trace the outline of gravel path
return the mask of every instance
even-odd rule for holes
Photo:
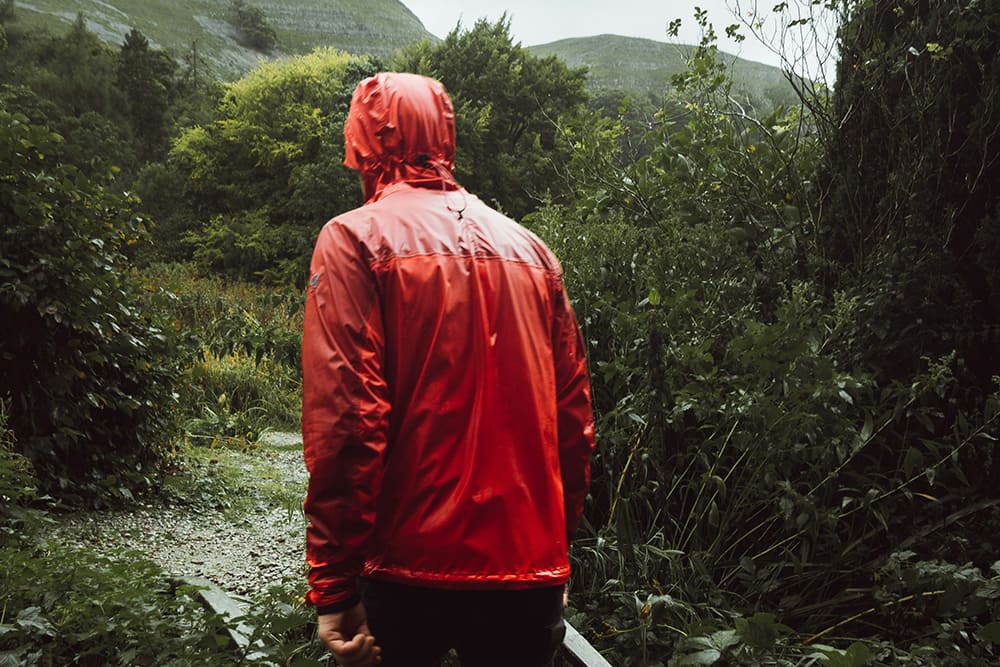
[[[304,540],[305,520],[302,512],[255,502],[247,513],[234,517],[233,513],[200,508],[197,504],[167,505],[156,503],[140,504],[126,511],[80,513],[68,515],[56,530],[56,538],[79,543],[104,553],[123,548],[137,550],[173,575],[193,575],[206,578],[236,597],[247,597],[269,586],[285,581],[304,582]],[[265,460],[272,474],[270,480],[300,488],[307,477],[300,448],[270,450]],[[287,447],[302,442],[298,434],[270,433],[265,436],[269,444]]]

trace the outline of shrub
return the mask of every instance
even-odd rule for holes
[[[648,154],[626,164],[616,158],[620,129],[611,124],[565,128],[576,153],[569,174],[576,196],[570,203],[546,208],[528,220],[560,258],[588,347],[599,443],[583,530],[571,553],[581,622],[621,664],[641,665],[675,654],[674,664],[863,664],[867,659],[920,663],[925,637],[941,623],[949,624],[939,643],[980,631],[985,617],[962,606],[952,618],[937,612],[920,623],[893,625],[889,646],[878,641],[812,650],[779,632],[781,623],[817,635],[830,628],[865,636],[874,633],[864,612],[878,603],[878,567],[897,545],[908,543],[927,562],[957,563],[965,552],[983,572],[996,548],[987,513],[998,423],[997,399],[968,384],[968,373],[957,355],[909,348],[908,371],[887,377],[872,360],[885,348],[870,344],[881,310],[899,295],[893,271],[866,275],[863,286],[828,281],[832,263],[818,226],[821,209],[813,180],[825,148],[810,116],[791,108],[758,119],[733,103],[710,39],[692,53],[691,71],[677,78],[678,98],[670,102],[686,114],[667,123],[666,109],[655,116],[662,124],[647,136]],[[961,527],[952,545],[935,534],[948,518]],[[754,645],[759,633],[775,635],[765,649]]]
[[[132,202],[100,184],[86,181],[77,170],[52,160],[59,137],[16,116],[0,110],[0,239],[0,320],[5,323],[4,345],[0,358],[0,399],[7,402],[17,450],[31,461],[43,490],[70,500],[94,500],[107,495],[130,495],[132,490],[146,486],[162,446],[172,433],[173,383],[179,364],[173,355],[171,332],[154,312],[143,312],[124,249],[143,238],[142,221],[130,213]]]
[[[179,200],[162,202],[151,211],[188,230],[184,241],[203,269],[232,278],[260,280],[272,284],[304,284],[313,244],[320,227],[331,216],[361,203],[357,178],[343,167],[343,122],[356,82],[378,70],[378,64],[370,58],[353,56],[330,49],[319,49],[310,54],[263,65],[227,87],[211,122],[184,130],[174,141],[167,167],[184,175],[186,187]],[[173,181],[153,171],[139,184],[148,188]],[[171,209],[189,209],[183,214]]]
[[[185,385],[188,389],[180,399],[181,413],[187,421],[189,433],[208,436],[245,437],[249,431],[252,441],[265,427],[297,430],[299,424],[301,380],[301,339],[304,298],[299,291],[287,288],[270,288],[248,283],[201,277],[187,264],[153,265],[144,272],[144,279],[154,295],[167,293],[172,296],[161,304],[175,325],[186,333],[189,347],[197,352],[189,358],[185,371]]]

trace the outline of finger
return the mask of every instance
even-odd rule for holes
[[[377,653],[374,652],[363,657],[354,660],[339,662],[342,667],[374,667],[381,662],[381,656]]]
[[[362,660],[368,655],[373,652],[374,645],[374,637],[369,634],[364,634],[358,633],[350,641],[338,640],[334,640],[327,645],[340,661],[351,661]]]
[[[368,636],[363,641],[358,649],[347,654],[333,652],[339,664],[343,667],[372,667],[381,661],[381,649],[374,644],[374,637]]]

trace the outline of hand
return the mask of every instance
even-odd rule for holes
[[[368,627],[365,607],[359,603],[350,609],[338,613],[321,615],[317,617],[319,638],[329,649],[342,667],[372,667],[380,662],[381,649],[375,643],[375,639]]]

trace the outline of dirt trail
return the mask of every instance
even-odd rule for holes
[[[233,595],[245,597],[282,581],[304,581],[304,515],[293,507],[276,507],[262,501],[250,503],[250,510],[235,517],[231,511],[205,510],[196,503],[188,504],[140,503],[127,511],[89,512],[69,515],[56,530],[57,538],[82,544],[104,554],[120,549],[131,549],[156,562],[172,575],[192,575],[206,578]],[[265,435],[266,443],[275,447],[244,469],[248,475],[259,475],[262,466],[266,464],[270,483],[287,484],[290,489],[302,489],[306,476],[300,448],[293,446],[302,442],[299,434],[270,433]]]

